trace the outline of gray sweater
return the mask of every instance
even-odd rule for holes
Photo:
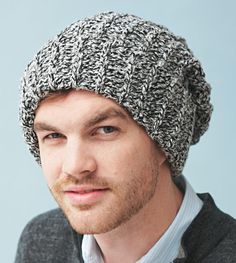
[[[83,236],[76,233],[70,226],[64,215],[60,209],[56,209],[38,216],[28,223],[23,232],[19,241],[15,262],[16,263],[83,263],[81,249],[81,244]],[[184,250],[185,257],[174,261],[176,263],[236,263],[236,220],[219,210],[215,205],[213,200],[209,194],[202,194],[198,196],[204,201],[202,209],[182,237],[182,246]]]

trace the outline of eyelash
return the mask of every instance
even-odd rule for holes
[[[50,139],[51,140],[61,138],[63,137],[63,135],[59,133],[53,132],[55,133],[51,133],[45,136],[44,139]],[[55,135],[57,135],[57,137],[52,137]]]
[[[107,125],[108,126],[104,126],[96,128],[95,131],[93,131],[92,135],[95,136],[98,132],[99,130],[103,129],[104,132],[101,134],[111,134],[118,131],[119,130],[118,128],[113,126]],[[45,139],[54,140],[59,139],[65,137],[61,134],[56,132],[48,134],[44,137],[44,141]],[[107,129],[105,128],[112,129],[112,131],[105,132],[104,130]]]
[[[118,131],[118,128],[117,128],[113,126],[107,125],[109,126],[104,126],[100,127],[95,130],[95,133],[100,130],[103,129],[105,135],[106,134],[110,134],[115,132]],[[108,128],[108,132],[105,132],[105,129]],[[112,131],[109,131],[109,129],[112,129]]]

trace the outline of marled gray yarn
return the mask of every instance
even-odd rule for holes
[[[144,127],[151,138],[157,141],[166,154],[174,176],[179,175],[182,171],[190,145],[197,143],[201,135],[207,130],[212,108],[209,101],[210,88],[204,77],[204,73],[199,62],[188,48],[183,38],[174,35],[164,27],[131,15],[110,12],[101,14],[77,22],[71,25],[49,42],[36,56],[26,69],[21,88],[20,118],[25,138],[31,152],[40,163],[37,138],[33,130],[34,115],[40,101],[51,92],[73,88],[90,90],[115,100],[129,111],[135,120]]]

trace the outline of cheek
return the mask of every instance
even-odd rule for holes
[[[103,176],[109,177],[116,178],[120,180],[123,176],[124,181],[129,178],[124,178],[129,174],[136,175],[146,170],[149,165],[153,162],[154,155],[151,149],[150,143],[143,143],[137,144],[137,141],[128,140],[121,143],[117,143],[113,145],[109,145],[109,147],[104,146],[101,151],[99,155],[97,155],[98,163],[99,163],[98,168]]]
[[[55,181],[57,180],[61,173],[61,162],[59,156],[54,156],[56,155],[51,153],[51,154],[44,151],[40,154],[42,168],[45,179],[50,189],[53,184],[54,186]]]

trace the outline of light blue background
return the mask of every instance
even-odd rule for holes
[[[235,199],[236,177],[235,171],[236,127],[235,115],[236,109],[236,90],[235,86],[236,70],[236,5],[234,0],[194,0],[163,1],[153,0],[140,1],[122,0],[117,1],[107,0],[67,0],[16,0],[0,1],[0,69],[1,74],[0,93],[0,139],[1,189],[0,193],[1,209],[0,235],[1,263],[13,262],[17,242],[20,234],[27,221],[38,214],[56,206],[49,193],[40,169],[29,154],[23,141],[18,123],[18,91],[19,81],[26,65],[46,41],[71,23],[84,17],[93,15],[99,12],[112,10],[132,13],[152,21],[165,25],[174,32],[186,38],[190,47],[203,64],[208,80],[212,86],[212,101],[214,105],[214,113],[209,130],[197,146],[192,147],[184,173],[194,187],[197,192],[210,192],[220,208],[236,217]]]

